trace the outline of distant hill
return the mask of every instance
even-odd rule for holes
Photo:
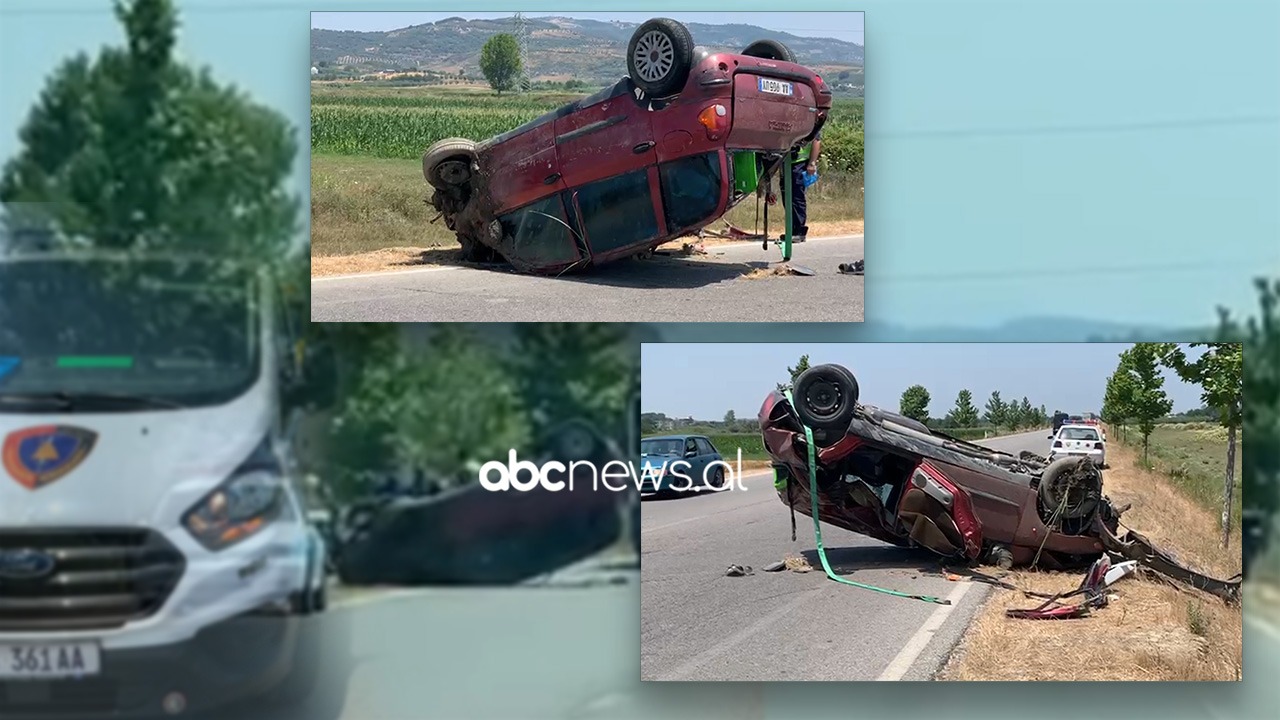
[[[316,29],[311,30],[311,65],[348,66],[370,72],[390,70],[427,70],[480,78],[479,59],[482,46],[494,34],[514,31],[513,19],[450,19],[383,32],[343,31]],[[608,83],[626,74],[625,56],[627,44],[637,23],[555,18],[526,18],[531,78],[535,80],[562,81],[575,78],[595,84]],[[803,37],[747,25],[714,25],[693,23],[688,26],[696,44],[712,50],[739,50],[757,39],[775,39],[785,43],[802,63],[828,74],[846,71],[860,87],[864,46],[836,39]]]

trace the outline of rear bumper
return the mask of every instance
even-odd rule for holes
[[[1074,451],[1060,451],[1056,452],[1051,452],[1048,459],[1051,461],[1067,457],[1081,457],[1088,456],[1096,466],[1101,467],[1105,465],[1105,451],[1094,451],[1090,452]]]
[[[181,693],[185,702],[184,715],[213,710],[265,693],[279,684],[302,658],[294,656],[301,630],[301,621],[294,616],[255,615],[239,616],[200,631],[188,641],[168,645],[134,649],[102,650],[102,675],[78,680],[0,682],[0,717],[16,720],[20,718],[112,718],[143,717],[165,713],[164,699],[172,693]]]

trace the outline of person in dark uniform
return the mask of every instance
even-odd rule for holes
[[[792,157],[792,230],[793,242],[803,242],[808,234],[806,193],[807,189],[806,175],[816,178],[821,146],[821,131],[819,131],[810,143],[794,151]]]

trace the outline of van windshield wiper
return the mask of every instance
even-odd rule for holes
[[[84,392],[57,391],[53,392],[21,393],[0,393],[0,407],[11,406],[48,407],[54,410],[72,412],[76,410],[112,408],[135,409],[178,409],[186,406],[178,402],[158,396],[122,393]]]

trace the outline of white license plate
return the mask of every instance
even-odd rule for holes
[[[0,644],[0,679],[43,679],[79,677],[97,675],[101,670],[100,648],[94,643],[38,644]]]
[[[759,90],[764,93],[774,94],[788,96],[793,96],[793,87],[792,83],[768,78],[758,78]]]

